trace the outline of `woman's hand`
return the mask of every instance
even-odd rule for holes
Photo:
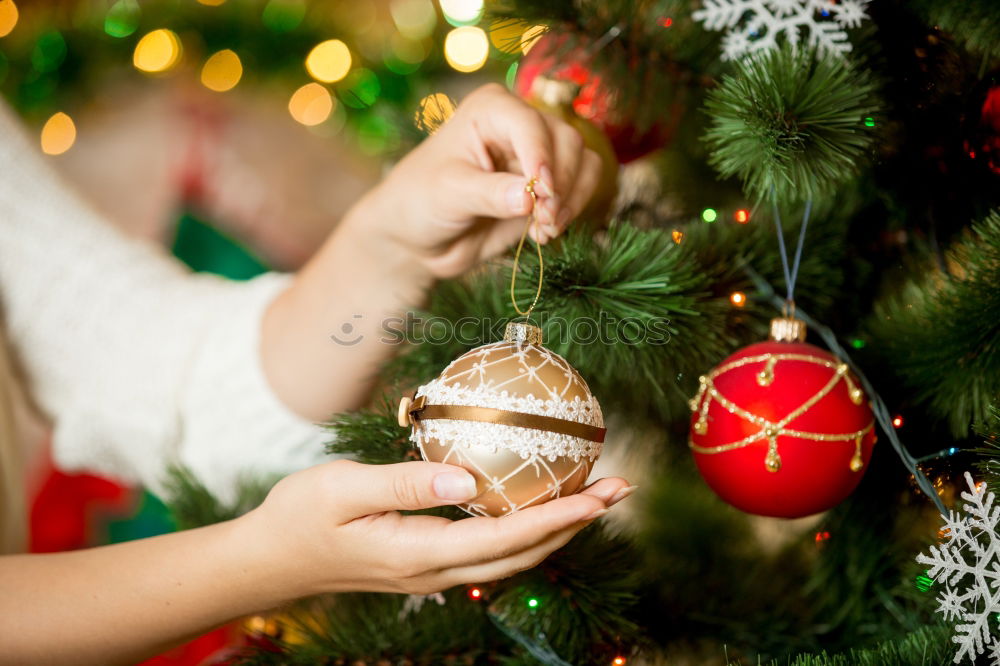
[[[389,465],[367,465],[341,460],[298,472],[279,482],[260,507],[239,520],[249,535],[248,542],[263,544],[262,565],[285,580],[286,590],[297,596],[346,591],[374,591],[428,594],[460,584],[496,580],[534,566],[614,504],[632,492],[622,478],[603,479],[580,493],[520,511],[505,518],[471,518],[454,522],[441,517],[402,515],[396,510],[412,510],[468,502],[476,493],[474,478],[461,468],[438,463],[414,462]]]
[[[264,320],[262,354],[266,377],[280,398],[298,414],[319,422],[336,412],[354,409],[366,403],[381,365],[397,349],[392,332],[400,315],[420,305],[436,279],[456,276],[509,247],[519,238],[533,201],[524,189],[530,177],[537,177],[536,239],[543,243],[559,233],[587,203],[600,177],[600,159],[584,146],[579,133],[563,121],[537,111],[496,85],[488,85],[471,94],[458,108],[451,119],[396,166],[383,183],[367,194],[348,214],[320,252],[299,272],[293,285],[271,305]]]
[[[518,239],[533,203],[525,188],[531,177],[537,177],[536,225],[530,233],[543,244],[563,231],[589,200],[600,178],[601,164],[598,155],[585,147],[580,133],[561,119],[534,109],[498,84],[489,84],[470,94],[441,128],[403,159],[368,199],[372,209],[382,211],[371,216],[364,230],[403,252],[437,278],[452,277],[503,251]]]

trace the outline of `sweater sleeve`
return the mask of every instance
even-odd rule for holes
[[[9,343],[25,369],[32,396],[54,424],[53,445],[56,462],[65,468],[91,470],[162,491],[165,470],[172,462],[185,465],[222,499],[231,499],[239,477],[263,473],[285,473],[323,460],[323,430],[291,413],[271,391],[261,367],[259,348],[262,315],[269,303],[285,287],[288,277],[270,273],[244,283],[207,275],[193,274],[153,244],[126,237],[102,219],[60,181],[23,135],[9,110],[0,106],[0,275],[0,298]]]

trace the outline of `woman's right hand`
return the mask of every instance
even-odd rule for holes
[[[624,479],[605,478],[577,494],[547,502],[503,518],[476,517],[458,521],[423,515],[402,516],[397,510],[412,510],[463,503],[476,495],[474,478],[461,468],[439,463],[413,462],[388,465],[366,465],[340,459],[296,473],[278,483],[261,506],[237,521],[256,545],[252,546],[272,574],[277,574],[286,592],[296,596],[348,591],[369,591],[429,594],[460,584],[493,581],[534,566],[632,491]]]

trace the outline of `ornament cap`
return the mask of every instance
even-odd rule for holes
[[[772,340],[780,342],[804,342],[806,338],[807,327],[804,321],[791,317],[779,317],[771,320],[770,327],[770,336]]]
[[[539,74],[532,83],[531,94],[545,105],[556,108],[568,106],[572,104],[580,89],[579,85],[570,81],[553,79]]]
[[[537,345],[541,345],[543,340],[542,329],[526,322],[509,322],[506,326],[503,341]]]

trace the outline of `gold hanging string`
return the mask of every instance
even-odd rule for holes
[[[538,231],[536,214],[537,196],[534,189],[538,179],[533,176],[526,185],[524,190],[531,196],[532,202],[531,212],[527,219],[516,250],[512,271],[510,287],[510,293],[511,301],[516,312],[528,320],[539,299],[543,283],[544,265],[541,246],[537,240]],[[537,288],[531,305],[524,312],[520,309],[515,296],[515,289],[521,253],[529,230],[534,223],[536,227],[536,237],[535,242],[539,263],[539,270]]]

